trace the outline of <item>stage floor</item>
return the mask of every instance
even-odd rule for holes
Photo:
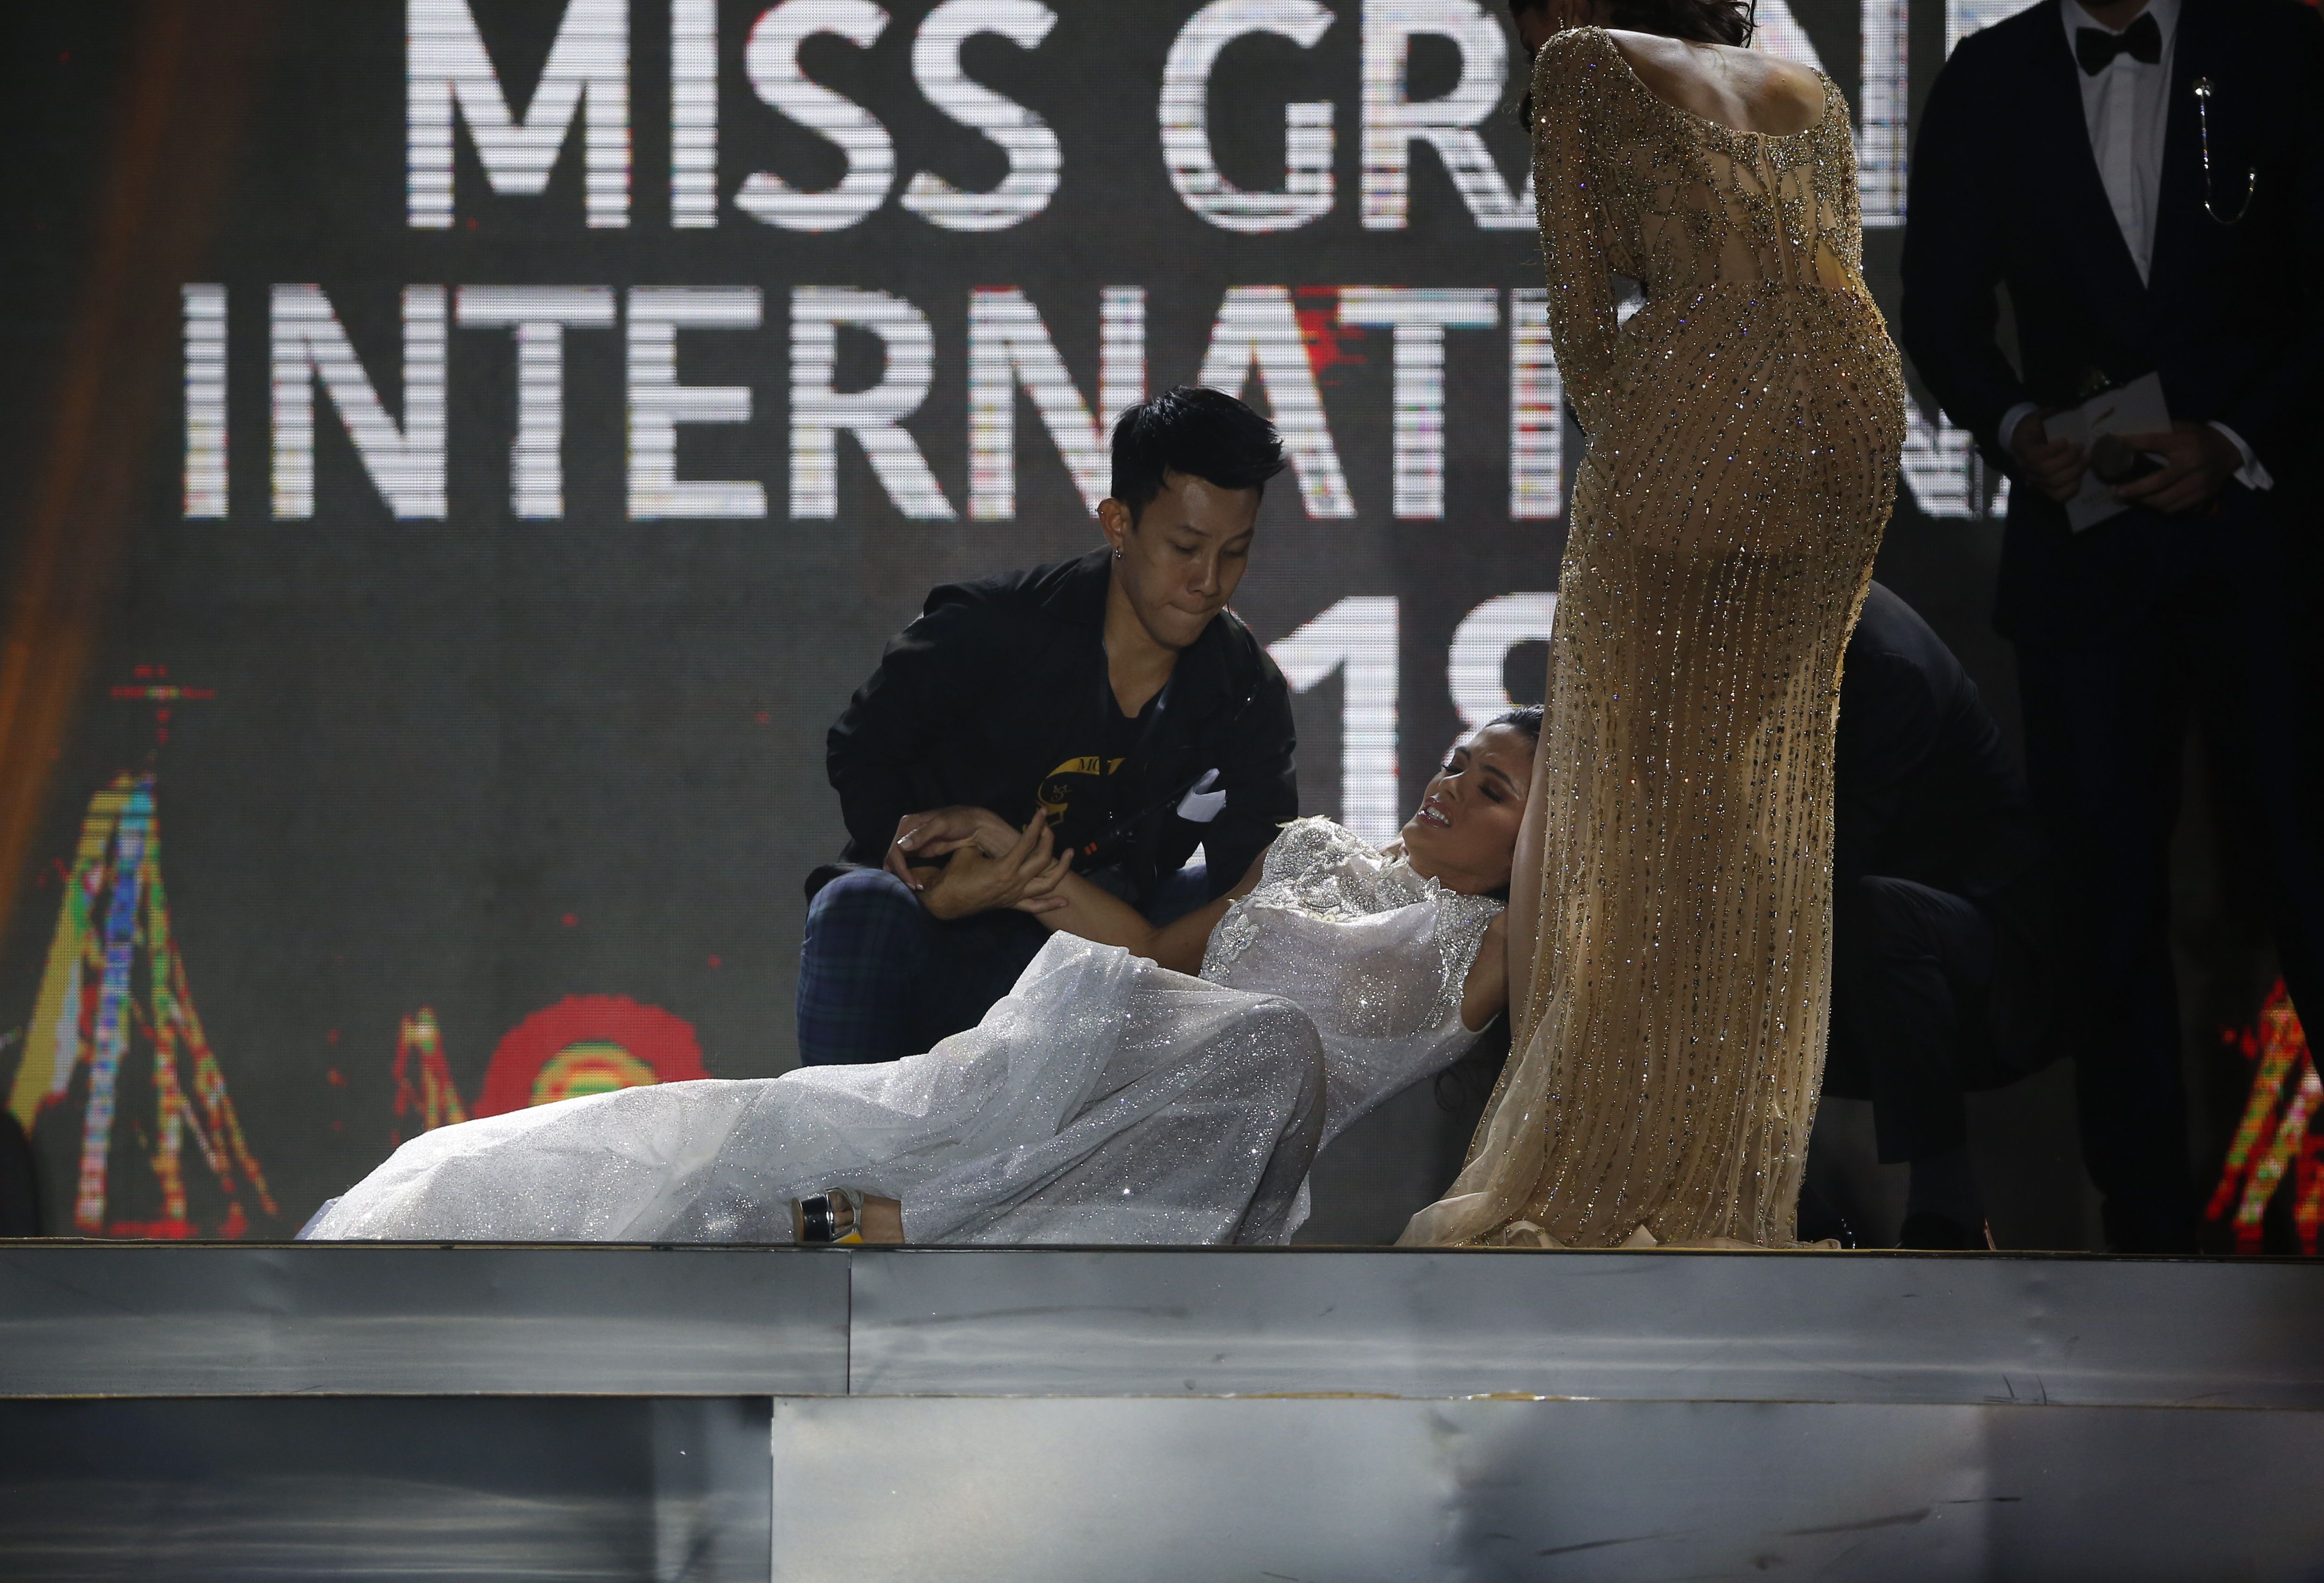
[[[0,1244],[0,1573],[11,1578],[145,1577],[1070,1579],[1802,1577],[2269,1579],[2324,1577],[2324,1264],[1993,1255],[276,1247]]]

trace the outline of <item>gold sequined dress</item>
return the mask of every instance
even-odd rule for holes
[[[1893,500],[1906,400],[1897,355],[1861,276],[1861,238],[1849,111],[1832,83],[1816,124],[1790,135],[1743,133],[1680,109],[1649,91],[1604,31],[1576,28],[1549,41],[1535,67],[1536,180],[1554,353],[1588,446],[1576,483],[1552,642],[1539,833],[1543,906],[1532,984],[1514,986],[1512,1055],[1457,1181],[1406,1230],[1406,1244],[1619,1245],[1643,1229],[1656,1241],[1790,1241],[1825,1046],[1830,988],[1832,765],[1841,658]],[[1616,275],[1643,286],[1645,306],[1618,319]]]

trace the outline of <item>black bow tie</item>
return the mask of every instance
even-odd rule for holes
[[[2162,51],[2162,32],[2151,13],[2143,13],[2120,34],[2094,27],[2079,27],[2075,33],[2075,53],[2081,69],[2087,75],[2095,76],[2105,70],[2117,55],[2126,54],[2135,60],[2149,65],[2159,64]]]

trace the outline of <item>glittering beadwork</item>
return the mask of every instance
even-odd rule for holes
[[[1553,341],[1569,399],[1590,442],[1576,483],[1550,659],[1540,939],[1531,986],[1518,986],[1513,1056],[1454,1187],[1413,1222],[1406,1242],[1497,1242],[1525,1221],[1563,1246],[1618,1246],[1643,1228],[1662,1243],[1729,1238],[1762,1245],[1789,1241],[1821,1068],[1829,1003],[1831,774],[1840,662],[1893,498],[1905,411],[1900,362],[1860,274],[1861,241],[1849,117],[1834,85],[1814,125],[1786,136],[1739,133],[1659,99],[1600,29],[1573,29],[1541,50],[1535,71],[1536,179]],[[1646,305],[1618,320],[1611,279],[1642,281]]]
[[[1282,1242],[1306,1212],[1305,1176],[1321,1143],[1392,1093],[1452,1063],[1477,1037],[1460,1020],[1461,991],[1498,901],[1452,894],[1334,824],[1305,820],[1290,826],[1269,851],[1259,888],[1232,909],[1240,944],[1213,947],[1204,980],[1173,972],[1120,949],[1057,934],[979,1025],[895,1063],[803,1068],[773,1080],[692,1081],[617,1091],[443,1127],[411,1141],[318,1219],[319,1238],[514,1240],[785,1241],[795,1198],[836,1187],[899,1199],[908,1238],[919,1242],[1177,1244]]]
[[[1503,905],[1494,898],[1454,893],[1415,873],[1396,846],[1379,849],[1331,821],[1310,817],[1286,824],[1265,855],[1259,883],[1214,927],[1201,973],[1204,979],[1250,992],[1282,996],[1306,1009],[1324,1044],[1326,1076],[1325,1143],[1380,1100],[1455,1061],[1477,1038],[1459,1019],[1464,988],[1485,932]]]
[[[1504,906],[1496,899],[1446,891],[1435,879],[1418,877],[1394,846],[1383,851],[1328,819],[1310,817],[1288,823],[1265,854],[1259,883],[1214,928],[1200,974],[1204,980],[1240,986],[1233,967],[1259,934],[1259,915],[1263,912],[1297,912],[1324,922],[1343,923],[1412,907],[1430,906],[1437,912],[1436,946],[1423,1022],[1440,1025],[1457,1009],[1483,933]],[[1364,1030],[1374,1035],[1392,1031],[1383,1026]],[[1269,992],[1289,992],[1286,987],[1269,985]]]

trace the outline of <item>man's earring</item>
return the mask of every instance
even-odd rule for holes
[[[1113,560],[1120,561],[1123,558],[1122,552],[1119,547],[1116,547],[1112,552]]]

